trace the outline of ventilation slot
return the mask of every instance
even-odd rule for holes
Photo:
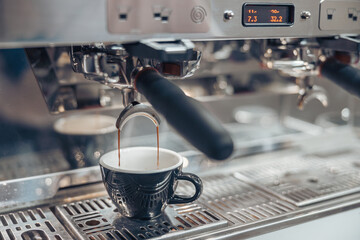
[[[89,212],[89,211],[85,206],[83,203],[79,203],[79,205],[85,212]]]
[[[15,218],[14,214],[10,213],[8,216],[10,217],[10,221],[11,220],[13,224],[18,224],[17,220]]]
[[[123,232],[124,232],[129,236],[131,240],[136,240],[136,237],[130,232],[126,229],[124,227]]]
[[[108,232],[107,231],[106,235],[108,238],[109,239],[115,239],[114,235],[112,233]]]
[[[93,201],[100,209],[104,209],[104,208],[97,200],[93,200]]]
[[[90,220],[96,218],[102,217],[103,216],[97,213],[93,213],[95,214],[89,214],[80,216],[75,218],[74,216],[75,221],[85,221]]]
[[[37,220],[32,210],[28,210],[27,212],[29,215],[32,221],[33,219],[33,221]]]
[[[51,232],[55,232],[55,229],[54,228],[49,221],[45,221],[46,226],[48,227]]]
[[[89,202],[91,201],[87,201],[86,204],[94,211],[98,210]]]
[[[175,217],[176,221],[177,220],[185,226],[190,228],[192,226],[190,224],[185,221],[185,220],[180,217]]]
[[[77,207],[77,206],[74,205],[76,204],[72,204],[71,206],[76,213],[78,214],[82,213],[80,211]]]
[[[71,216],[75,214],[66,206],[63,206],[63,207],[70,216],[71,214]]]
[[[100,240],[106,240],[106,238],[101,234],[99,234],[98,237]]]
[[[6,220],[4,216],[0,216],[0,219],[3,226],[8,226],[8,222]]]
[[[111,208],[111,206],[107,201],[106,199],[99,199],[109,208]]]
[[[198,217],[193,214],[189,214],[189,215],[200,223],[202,224],[206,224],[206,222],[205,222]]]
[[[183,216],[185,220],[186,220],[191,223],[192,226],[196,226],[200,225],[188,216]]]
[[[115,230],[114,232],[117,237],[121,240],[127,240],[119,231]]]
[[[18,214],[23,223],[26,223],[27,221],[23,212],[18,212]]]
[[[15,240],[15,237],[13,233],[10,229],[8,229],[6,230],[8,237],[9,235],[10,240]]]
[[[215,216],[211,213],[207,211],[204,211],[205,215],[206,214],[216,221],[217,221],[221,220]]]
[[[39,208],[36,209],[39,215],[42,219],[45,219],[46,217],[43,211]]]
[[[89,235],[99,232],[104,232],[112,230],[113,228],[109,226],[110,227],[104,228],[100,228],[96,229],[93,231],[87,233],[85,234]]]
[[[214,221],[210,219],[202,213],[200,212],[198,212],[199,217],[200,216],[205,220],[209,222],[213,222]]]

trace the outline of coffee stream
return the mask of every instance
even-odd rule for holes
[[[118,165],[120,168],[120,130],[118,127]]]
[[[157,141],[157,169],[159,169],[159,127],[160,126],[156,125]],[[121,132],[119,128],[118,129],[118,165],[120,168],[120,138]]]
[[[156,128],[157,136],[157,169],[159,169],[159,127],[157,124]]]

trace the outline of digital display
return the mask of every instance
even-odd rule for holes
[[[276,5],[254,4],[244,4],[243,11],[243,25],[246,26],[288,26],[293,24],[294,20],[294,5]]]

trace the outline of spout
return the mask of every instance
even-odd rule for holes
[[[155,110],[148,106],[135,101],[131,102],[123,111],[122,110],[116,122],[116,127],[121,131],[124,125],[131,119],[138,116],[142,116],[146,117],[152,121],[156,126],[159,126],[161,121],[159,116],[155,111]]]

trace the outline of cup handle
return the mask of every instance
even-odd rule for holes
[[[177,180],[183,180],[191,182],[194,185],[195,189],[195,194],[192,196],[184,196],[176,195],[176,194],[169,200],[169,204],[180,204],[189,203],[194,201],[197,199],[198,199],[202,192],[203,188],[201,179],[196,175],[191,173],[181,173],[183,174],[177,176]]]

